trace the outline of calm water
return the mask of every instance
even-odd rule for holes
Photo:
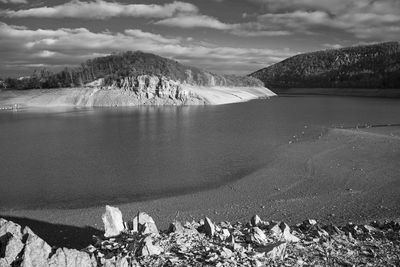
[[[303,140],[316,138],[329,127],[342,126],[348,127],[367,124],[400,123],[400,100],[350,97],[308,97],[282,97],[231,105],[198,107],[170,107],[106,108],[58,110],[35,110],[0,113],[0,209],[21,208],[65,207],[69,208],[156,198],[168,195],[181,194],[215,187],[245,176],[258,169],[268,165],[280,145],[286,144],[296,136]]]

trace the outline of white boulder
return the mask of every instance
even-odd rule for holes
[[[107,205],[106,206],[106,211],[102,216],[105,232],[104,236],[107,237],[119,236],[124,229],[124,224],[122,218],[122,214],[120,210],[118,208]]]

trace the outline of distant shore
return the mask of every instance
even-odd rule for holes
[[[277,88],[272,90],[279,95],[323,95],[346,96],[353,96],[376,97],[400,98],[400,89],[392,88],[384,88],[386,89],[378,88],[366,88],[368,89],[360,88],[281,88],[279,89]]]
[[[270,220],[282,220],[288,223],[298,222],[308,218],[314,218],[324,223],[367,222],[372,220],[399,219],[400,201],[400,182],[398,173],[400,153],[400,126],[360,129],[331,129],[317,140],[291,143],[281,147],[273,162],[264,168],[231,184],[207,191],[155,200],[117,205],[127,216],[132,217],[139,211],[145,211],[154,217],[161,229],[166,228],[168,223],[176,219],[183,221],[193,219],[197,220],[207,216],[216,221],[245,221],[255,213]],[[13,219],[21,218],[55,224],[94,229],[102,229],[101,216],[104,206],[88,208],[65,210],[52,209],[34,210],[14,210],[2,211],[0,216]]]

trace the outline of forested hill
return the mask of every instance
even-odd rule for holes
[[[281,89],[298,88],[368,88],[374,89],[385,88],[400,88],[400,42],[388,42],[386,43],[328,50],[302,54],[294,56],[283,61],[255,72],[249,75],[263,81],[265,86],[277,92]]]
[[[18,89],[52,88],[71,87],[78,87],[101,78],[103,78],[106,85],[118,83],[128,77],[136,77],[142,75],[150,75],[164,77],[177,81],[193,85],[210,86],[262,86],[262,82],[254,78],[245,76],[223,75],[214,74],[194,67],[186,66],[175,61],[152,54],[139,51],[133,52],[129,51],[103,57],[99,57],[82,63],[79,67],[73,68],[66,68],[62,71],[57,73],[52,73],[46,70],[35,71],[29,78],[23,79],[7,79],[5,82],[9,88]]]

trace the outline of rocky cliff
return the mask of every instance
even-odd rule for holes
[[[85,87],[98,88],[104,90],[111,90],[120,89],[126,92],[132,92],[136,94],[140,100],[145,98],[150,99],[155,97],[175,99],[183,101],[187,99],[190,95],[189,91],[184,89],[181,82],[172,80],[164,76],[150,75],[138,75],[136,76],[129,76],[125,77],[115,80],[110,81],[108,84],[104,81],[104,78],[102,78],[86,84]]]
[[[351,88],[356,94],[358,88],[363,89],[381,89],[380,94],[383,89],[400,89],[400,42],[389,42],[378,44],[344,48],[321,51],[297,55],[278,63],[250,74],[251,77],[257,78],[263,81],[264,85],[277,92],[285,92],[285,90],[294,88],[311,88],[309,92],[315,91],[330,92],[326,90],[318,90],[322,88]]]
[[[265,221],[255,214],[246,224],[238,222],[233,224],[229,222],[214,223],[210,218],[206,217],[198,222],[187,222],[183,225],[178,221],[172,222],[168,230],[159,231],[153,218],[141,211],[133,218],[124,223],[121,211],[117,207],[106,206],[106,211],[102,217],[105,232],[104,236],[93,236],[93,244],[80,251],[73,249],[52,247],[30,229],[0,218],[0,266],[36,266],[45,267],[58,266],[81,267],[112,266],[116,267],[139,266],[361,266],[399,266],[400,223],[396,222],[375,223],[360,225],[349,223],[343,226],[321,225],[315,220],[309,219],[292,227],[283,222]]]

